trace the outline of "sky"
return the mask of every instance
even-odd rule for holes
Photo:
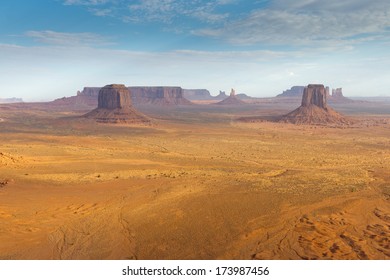
[[[85,86],[103,86],[107,84],[117,83],[129,86],[180,86],[187,89],[206,88],[215,96],[221,90],[229,92],[232,87],[238,92],[257,97],[274,96],[293,86],[320,83],[335,88],[343,87],[344,96],[390,96],[390,1],[386,0],[257,0],[250,1],[238,0],[81,0],[1,0],[0,5],[0,81],[1,85],[0,98],[19,97],[27,101],[43,101],[74,95]]]

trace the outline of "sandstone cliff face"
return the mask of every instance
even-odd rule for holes
[[[326,93],[324,85],[315,85],[311,84],[304,88],[304,90],[302,100],[302,106],[316,105],[317,106],[324,109],[328,106],[327,105]]]
[[[285,122],[297,124],[306,124],[332,126],[349,125],[351,121],[334,110],[327,105],[326,90],[323,85],[308,85],[304,90],[302,98],[302,102],[300,107],[286,115],[281,118],[280,122]]]
[[[181,87],[129,87],[128,89],[130,90],[134,104],[142,104],[163,105],[191,105],[192,103],[183,96],[183,91]]]
[[[129,123],[133,124],[138,123],[150,123],[150,119],[144,115],[138,112],[132,107],[132,103],[130,93],[128,89],[123,85],[117,85],[108,85],[104,87],[99,91],[98,100],[98,108],[84,115],[84,117],[94,119],[98,122],[109,123]]]
[[[129,90],[123,85],[118,85],[112,84],[114,85],[108,85],[104,87],[99,91],[98,100],[98,108],[103,109],[115,109],[120,108],[131,107],[131,99]]]

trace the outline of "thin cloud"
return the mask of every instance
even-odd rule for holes
[[[348,13],[363,10],[381,9],[385,8],[389,6],[388,0],[377,0],[373,1],[359,0],[329,0],[325,1],[317,0],[296,0],[292,1],[288,0],[274,0],[270,2],[270,7],[277,9],[294,10],[303,10],[316,12],[320,11],[327,12]]]
[[[79,5],[92,6],[105,4],[113,1],[111,0],[67,0],[62,4],[67,5]]]
[[[243,19],[227,22],[221,27],[194,30],[193,34],[200,36],[211,37],[224,40],[237,45],[253,45],[257,44],[292,45],[300,46],[305,45],[311,45],[315,47],[323,45],[333,45],[349,43],[356,43],[380,37],[389,39],[387,30],[390,26],[390,3],[381,1],[382,5],[359,1],[347,1],[341,5],[339,1],[329,1],[301,0],[295,1],[275,0],[270,7],[253,11]]]
[[[69,33],[57,32],[49,30],[43,31],[27,31],[24,35],[31,38],[38,42],[46,44],[54,45],[77,46],[88,46],[105,45],[112,44],[100,35],[92,33]]]
[[[87,10],[96,16],[102,17],[111,16],[113,14],[113,10],[111,9],[101,9],[95,8],[91,8]]]
[[[144,21],[160,21],[168,23],[172,22],[175,19],[182,16],[187,17],[194,18],[203,22],[208,22],[210,23],[219,22],[228,17],[228,13],[220,13],[216,12],[216,8],[222,5],[230,4],[232,1],[208,1],[206,2],[202,1],[166,0],[142,0],[134,4],[128,6],[133,18],[137,18]]]
[[[227,18],[229,14],[225,12],[223,13],[217,12],[218,8],[226,5],[235,4],[238,0],[219,0],[209,1],[195,0],[191,1],[181,0],[138,0],[134,1],[118,0],[66,0],[63,5],[74,5],[93,6],[94,8],[88,10],[96,16],[107,16],[109,15],[121,18],[126,22],[161,22],[167,24],[173,23],[177,19],[182,17],[191,18],[206,23],[214,23],[221,22]]]
[[[116,17],[130,24],[138,24],[148,22],[160,23],[161,30],[173,30],[177,33],[187,32],[200,37],[212,38],[236,45],[258,45],[309,46],[315,47],[352,45],[362,42],[372,41],[378,38],[385,41],[389,41],[390,19],[390,2],[386,0],[367,1],[363,0],[324,0],[262,0],[249,4],[241,0],[215,0],[211,1],[197,0],[188,1],[182,0],[65,0],[64,5],[84,5],[93,15],[105,17]],[[234,13],[232,7],[241,8],[239,13]],[[229,5],[229,9],[221,9]]]

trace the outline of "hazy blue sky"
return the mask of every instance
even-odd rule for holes
[[[228,91],[233,87],[239,93],[244,92],[253,96],[273,96],[294,85],[305,85],[309,83],[322,83],[334,88],[343,87],[345,96],[390,95],[390,1],[386,0],[293,0],[261,0],[257,1],[227,0],[203,1],[199,0],[27,0],[0,0],[0,97],[21,97],[28,101],[35,100],[50,100],[60,97],[73,95],[84,86],[103,86],[110,83],[123,83],[127,85],[176,85],[185,88],[208,88],[214,95],[220,90]]]

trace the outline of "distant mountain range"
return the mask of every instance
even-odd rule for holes
[[[219,91],[219,94],[216,96],[212,96],[209,91],[210,90],[204,89],[183,89],[183,96],[188,99],[191,100],[223,100],[229,97],[225,92],[226,91]],[[234,95],[239,99],[250,99],[253,98],[249,96],[244,93]]]

